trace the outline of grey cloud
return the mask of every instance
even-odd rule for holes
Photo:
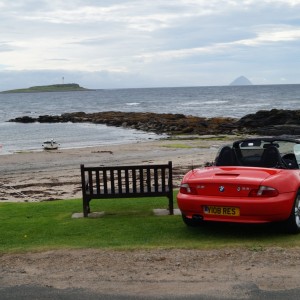
[[[209,1],[195,0],[158,1],[138,0],[107,1],[85,0],[22,0],[17,1],[4,1],[5,5],[0,10],[1,27],[0,38],[0,52],[15,54],[17,59],[9,55],[10,68],[20,69],[14,62],[28,60],[33,69],[45,68],[44,62],[52,61],[47,65],[53,69],[74,69],[73,62],[78,71],[63,71],[76,81],[82,81],[90,87],[114,87],[194,85],[223,84],[227,75],[231,79],[247,70],[250,76],[263,77],[256,73],[268,74],[275,82],[277,78],[285,77],[287,81],[291,80],[287,72],[294,73],[297,68],[299,41],[297,33],[300,28],[300,4],[291,5],[292,1],[284,0],[271,2],[262,0],[244,1],[235,0],[229,1],[213,0]],[[15,77],[19,80],[10,82],[21,82],[24,75],[24,86],[30,78],[33,85],[49,83],[62,76],[59,71],[42,70],[10,73],[10,78]],[[40,65],[35,65],[37,58],[42,57],[39,61]],[[86,72],[90,68],[95,72]],[[274,39],[269,39],[272,32]],[[33,51],[35,56],[29,57]]]
[[[0,52],[6,52],[13,51],[17,49],[18,48],[13,46],[9,43],[11,42],[7,42],[3,41],[1,42],[0,43]]]

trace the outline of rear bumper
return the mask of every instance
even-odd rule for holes
[[[290,215],[293,205],[295,197],[295,192],[291,192],[278,195],[277,197],[267,198],[258,198],[254,197],[240,198],[229,198],[231,197],[222,198],[211,196],[204,196],[184,194],[178,193],[177,198],[178,206],[181,211],[186,217],[191,218],[194,216],[201,216],[204,221],[240,222],[241,223],[265,223],[286,220]],[[204,206],[231,207],[238,207],[240,211],[240,216],[229,216],[209,214],[204,212]]]

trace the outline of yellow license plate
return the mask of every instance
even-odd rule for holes
[[[219,215],[226,216],[239,216],[240,214],[240,209],[237,207],[229,207],[211,206],[204,206],[203,209],[205,214]]]

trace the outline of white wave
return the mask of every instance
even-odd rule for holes
[[[226,100],[210,100],[212,101],[208,101],[200,102],[203,104],[218,104],[227,103],[230,101]]]
[[[201,101],[194,101],[184,102],[180,104],[184,106],[188,105],[192,106],[197,105],[209,105],[220,104],[227,103],[230,101],[224,100],[215,100],[207,101],[203,101],[199,100]]]
[[[131,106],[136,106],[141,104],[138,102],[128,102],[130,103],[126,103],[126,105]]]

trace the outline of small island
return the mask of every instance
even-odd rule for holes
[[[67,84],[59,84],[40,86],[35,86],[27,88],[10,90],[4,91],[0,93],[27,93],[46,92],[60,92],[79,91],[91,91],[91,89],[87,89],[82,87],[78,84],[74,83],[71,83]]]
[[[243,86],[252,85],[252,83],[249,79],[244,76],[241,76],[237,78],[231,83],[230,82],[230,86]]]

